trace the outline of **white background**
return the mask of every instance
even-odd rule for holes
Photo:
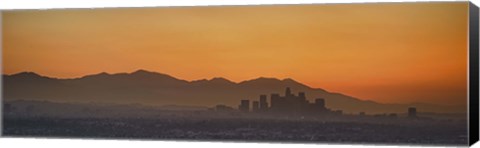
[[[353,147],[364,148],[375,147],[382,148],[421,147],[419,146],[394,146],[376,145],[324,144],[295,144],[263,143],[213,142],[202,142],[184,141],[180,142],[170,141],[151,141],[129,140],[104,140],[82,139],[56,139],[34,138],[0,138],[0,148],[9,147],[38,147],[61,148],[65,147],[70,148],[101,147],[110,148],[110,147],[121,148],[129,148],[133,147],[137,148],[164,147],[189,147],[200,148],[204,147],[213,148],[264,148],[268,147],[283,148],[312,148],[316,147],[343,148],[348,148]],[[215,5],[234,5],[257,4],[278,4],[323,3],[346,3],[385,2],[401,2],[424,1],[426,0],[254,0],[202,0],[160,0],[156,1],[150,0],[0,0],[0,10],[19,9],[39,9],[62,8],[91,8],[114,7],[170,6]],[[471,0],[478,6],[480,5],[480,0]],[[473,147],[480,148],[478,143]],[[445,0],[434,0],[437,1],[447,1]],[[0,46],[2,41],[0,37]],[[2,19],[0,17],[0,25]]]

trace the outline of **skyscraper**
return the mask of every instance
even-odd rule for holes
[[[332,114],[335,112],[325,107],[325,100],[322,98],[316,98],[315,102],[311,103],[307,100],[305,92],[298,92],[298,95],[293,93],[288,86],[285,90],[285,96],[282,96],[277,93],[272,93],[270,97],[270,104],[267,103],[267,95],[260,95],[259,101],[253,101],[252,107],[252,111],[257,112],[265,112],[284,115],[321,115]],[[239,105],[240,110],[246,110],[248,105]],[[343,111],[337,111],[335,114],[341,115]],[[248,104],[248,102],[242,102],[242,104]]]
[[[259,102],[257,101],[253,101],[252,104],[252,111],[254,112],[258,112],[259,110]]]
[[[268,110],[267,95],[260,95],[260,106],[259,104],[260,111],[266,111]]]
[[[250,108],[250,101],[248,100],[241,100],[241,102],[238,108],[239,108],[240,111],[245,112],[249,112]]]
[[[315,103],[316,107],[323,109],[326,108],[325,105],[325,100],[322,98],[317,98],[316,100],[315,98]]]
[[[285,97],[289,97],[292,96],[292,95],[291,91],[289,87],[287,87],[285,93]]]

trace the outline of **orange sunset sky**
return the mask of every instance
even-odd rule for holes
[[[236,82],[262,77],[290,78],[315,88],[321,88],[334,92],[338,92],[363,99],[386,103],[399,103],[422,102],[438,104],[465,105],[467,94],[467,33],[468,2],[453,2],[449,3],[404,3],[295,5],[199,7],[127,8],[103,9],[37,10],[26,10],[4,11],[2,15],[3,43],[3,74],[12,74],[25,71],[31,71],[50,77],[71,78],[103,72],[113,73],[130,72],[141,69],[168,74],[180,79],[191,80],[218,77],[223,77]]]

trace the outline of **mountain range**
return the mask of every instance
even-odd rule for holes
[[[342,110],[346,113],[356,113],[360,112],[373,113],[402,113],[406,112],[408,107],[416,107],[419,112],[460,113],[465,113],[467,109],[465,106],[450,106],[422,103],[400,104],[387,104],[364,100],[339,93],[329,92],[323,89],[310,87],[294,80],[289,78],[285,79],[268,78],[262,77],[237,83],[231,81],[224,78],[205,79],[193,81],[182,80],[165,74],[143,70],[139,70],[131,73],[118,73],[114,74],[102,73],[77,78],[67,79],[61,79],[42,76],[32,72],[25,72],[9,75],[3,75],[3,99],[8,101],[19,100],[39,100],[59,102],[77,102],[82,103],[89,102],[125,104],[140,104],[157,106],[168,105],[202,106],[211,107],[221,103],[236,108],[241,99],[258,100],[261,94],[269,95],[273,93],[283,94],[286,87],[290,87],[294,93],[305,92],[307,99],[312,102],[316,98],[324,98],[327,107],[336,110]]]

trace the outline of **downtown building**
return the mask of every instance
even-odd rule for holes
[[[317,98],[312,104],[308,101],[304,92],[300,92],[297,94],[292,93],[290,88],[287,87],[283,96],[279,94],[274,93],[270,95],[270,103],[267,102],[267,95],[260,95],[259,101],[253,101],[251,106],[252,110],[250,110],[250,100],[242,100],[238,108],[240,111],[245,112],[266,113],[288,115],[295,115],[299,116],[308,115],[315,115],[338,114],[342,114],[342,111],[331,111],[330,109],[326,108],[326,104],[324,98]]]

